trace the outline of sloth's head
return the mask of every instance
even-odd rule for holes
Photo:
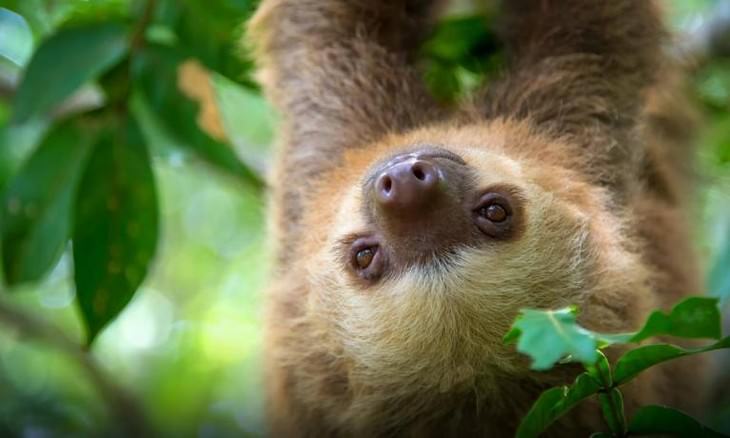
[[[644,278],[627,243],[624,229],[605,192],[583,181],[570,168],[571,157],[560,156],[561,146],[531,133],[526,126],[495,122],[491,126],[448,130],[426,130],[391,139],[366,150],[351,152],[340,169],[327,177],[315,200],[309,223],[320,224],[311,231],[312,257],[306,262],[309,279],[313,286],[309,309],[320,318],[320,327],[339,343],[339,353],[351,363],[350,377],[359,380],[377,374],[378,382],[412,380],[417,384],[432,383],[442,388],[472,382],[487,368],[517,373],[525,366],[501,340],[521,307],[551,308],[573,304],[581,305],[589,324],[604,329],[625,330],[633,317],[618,296],[629,288],[642,288]],[[527,156],[522,151],[538,150],[533,142],[544,142],[545,155]]]

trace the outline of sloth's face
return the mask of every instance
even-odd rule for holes
[[[360,280],[364,288],[394,279],[410,270],[448,269],[453,257],[465,250],[490,247],[496,257],[500,245],[520,238],[525,224],[525,205],[528,200],[518,166],[498,156],[485,155],[480,158],[467,150],[462,151],[441,147],[416,145],[389,155],[369,168],[361,181],[359,201],[360,228],[350,231],[340,239],[342,256],[349,274]],[[480,163],[490,170],[480,169]]]
[[[437,385],[451,385],[476,376],[480,367],[490,364],[510,369],[523,366],[500,341],[521,307],[554,307],[586,303],[594,293],[622,282],[638,287],[629,274],[633,258],[624,248],[617,220],[607,210],[605,193],[587,184],[559,163],[560,157],[520,155],[520,150],[537,150],[519,142],[542,141],[520,131],[511,134],[508,129],[477,128],[452,132],[426,131],[395,139],[366,152],[353,152],[342,170],[330,176],[317,201],[319,228],[312,230],[313,247],[319,248],[307,264],[314,292],[309,305],[323,320],[331,335],[340,338],[344,355],[352,359],[354,373],[379,373],[381,377],[393,370],[395,382],[406,374],[431,379]],[[373,160],[373,150],[381,152]]]

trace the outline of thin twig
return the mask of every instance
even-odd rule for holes
[[[20,335],[26,338],[39,341],[59,351],[73,360],[85,372],[107,406],[109,414],[116,424],[116,429],[122,432],[124,436],[144,437],[152,435],[152,430],[136,399],[116,384],[112,382],[93,357],[87,352],[81,349],[79,345],[70,339],[60,330],[47,322],[32,316],[1,299],[0,300],[0,324],[15,328]]]

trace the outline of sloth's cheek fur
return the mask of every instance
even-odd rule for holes
[[[493,171],[487,176],[475,176],[476,187],[499,187],[496,183],[507,178],[521,188],[519,203],[510,212],[520,216],[520,234],[502,241],[483,234],[477,224],[470,222],[464,239],[440,252],[419,251],[420,258],[394,247],[393,239],[417,239],[412,245],[424,244],[406,230],[396,233],[382,232],[383,223],[367,219],[369,192],[356,183],[341,190],[339,196],[325,195],[339,202],[316,230],[328,237],[316,240],[306,265],[306,277],[311,282],[308,318],[316,320],[317,340],[327,339],[328,348],[335,348],[347,367],[349,385],[366,388],[375,382],[387,389],[397,385],[440,393],[482,385],[497,385],[501,374],[529,375],[528,363],[501,340],[521,307],[554,308],[576,303],[583,308],[582,321],[592,328],[613,331],[633,330],[650,305],[646,275],[622,229],[623,225],[603,208],[604,194],[574,178],[572,186],[564,184],[575,176],[545,168],[531,169],[527,163],[521,166],[523,174],[496,173],[495,169],[509,169],[509,164],[480,163]],[[471,212],[483,205],[484,196],[474,196],[474,206],[457,211],[470,221],[475,220]],[[378,256],[378,277],[362,278],[357,269],[370,269]],[[452,234],[459,221],[452,220]],[[632,303],[626,306],[608,303]]]

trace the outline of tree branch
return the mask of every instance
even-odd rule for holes
[[[56,349],[73,360],[88,376],[91,383],[97,390],[101,398],[105,402],[109,415],[116,425],[115,429],[121,431],[123,436],[143,437],[152,435],[152,429],[137,400],[110,379],[92,356],[58,329],[47,322],[32,316],[15,307],[4,300],[0,298],[0,324],[14,328],[23,337],[41,342]]]

